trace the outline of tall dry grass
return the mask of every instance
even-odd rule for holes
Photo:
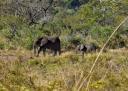
[[[116,32],[120,27],[120,26],[126,22],[127,19],[128,21],[128,17],[126,17],[116,28],[113,32],[108,39],[104,44],[100,51],[93,64],[88,75],[86,76],[88,77],[83,77],[83,80],[80,84],[78,88],[78,90],[76,87],[77,91],[81,91],[80,90],[85,82],[86,81],[87,81],[87,85],[86,90],[88,91],[89,90],[88,87],[89,89],[89,84],[91,80],[93,72],[93,70],[98,60],[104,49],[109,42],[112,37],[113,37]],[[88,82],[87,80],[88,78]]]

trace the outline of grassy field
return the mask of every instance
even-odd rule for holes
[[[84,57],[71,51],[72,52],[66,52],[59,56],[55,56],[55,57],[48,55],[44,58],[41,54],[40,57],[33,57],[31,52],[22,49],[22,50],[9,50],[0,51],[0,91],[79,91],[78,88],[79,88],[85,77],[88,75],[91,68],[98,53],[89,53],[84,55]],[[119,49],[117,50],[110,50],[106,52],[101,54],[100,58],[98,60],[92,74],[91,75],[90,84],[87,86],[88,78],[87,79],[81,88],[80,91],[123,91],[127,91],[128,87],[128,50],[124,49]],[[87,87],[88,86],[88,89],[86,89]]]

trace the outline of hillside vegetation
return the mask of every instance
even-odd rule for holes
[[[83,56],[79,53],[75,53],[75,46],[81,43],[86,44],[93,43],[99,46],[100,50],[113,32],[126,17],[128,17],[128,0],[0,0],[0,91],[127,91],[128,87],[128,24],[128,20],[125,21],[117,30],[105,47],[105,50],[100,55],[97,61],[96,60],[99,52],[95,52],[87,53]],[[45,35],[50,36],[59,36],[61,41],[62,51],[62,55],[53,56],[50,52],[44,57],[42,52],[39,57],[34,57],[33,52],[33,42],[38,38]]]
[[[62,43],[63,48],[68,48],[73,47],[69,44],[73,44],[72,45],[78,41],[81,43],[85,43],[86,44],[91,42],[95,42],[96,43],[100,46],[102,46],[106,40],[110,35],[115,28],[128,14],[128,1],[126,0],[107,0],[103,1],[97,0],[93,1],[89,0],[34,0],[36,1],[28,0],[29,1],[23,0],[9,0],[11,1],[5,0],[1,0],[0,5],[1,5],[0,14],[0,39],[4,40],[0,42],[0,48],[3,49],[14,49],[19,46],[27,49],[31,49],[33,41],[39,37],[39,36],[48,35],[58,35],[61,37]],[[128,42],[127,40],[128,36],[128,22],[125,22],[118,31],[109,44],[108,47],[113,48],[118,48],[120,44],[120,42],[125,42],[126,45]]]

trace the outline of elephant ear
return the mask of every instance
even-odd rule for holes
[[[80,45],[80,50],[84,49],[84,45],[82,45],[84,44]]]
[[[41,46],[45,45],[48,41],[48,39],[46,38],[42,39],[41,42],[40,46]]]

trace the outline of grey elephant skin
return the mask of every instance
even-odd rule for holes
[[[44,36],[39,38],[34,42],[33,48],[34,50],[34,55],[39,56],[39,55],[42,50],[45,57],[45,55],[46,49],[50,49],[53,53],[53,55],[57,55],[58,52],[60,56],[61,52],[61,42],[59,37],[58,36],[56,37],[51,36],[49,37]]]

